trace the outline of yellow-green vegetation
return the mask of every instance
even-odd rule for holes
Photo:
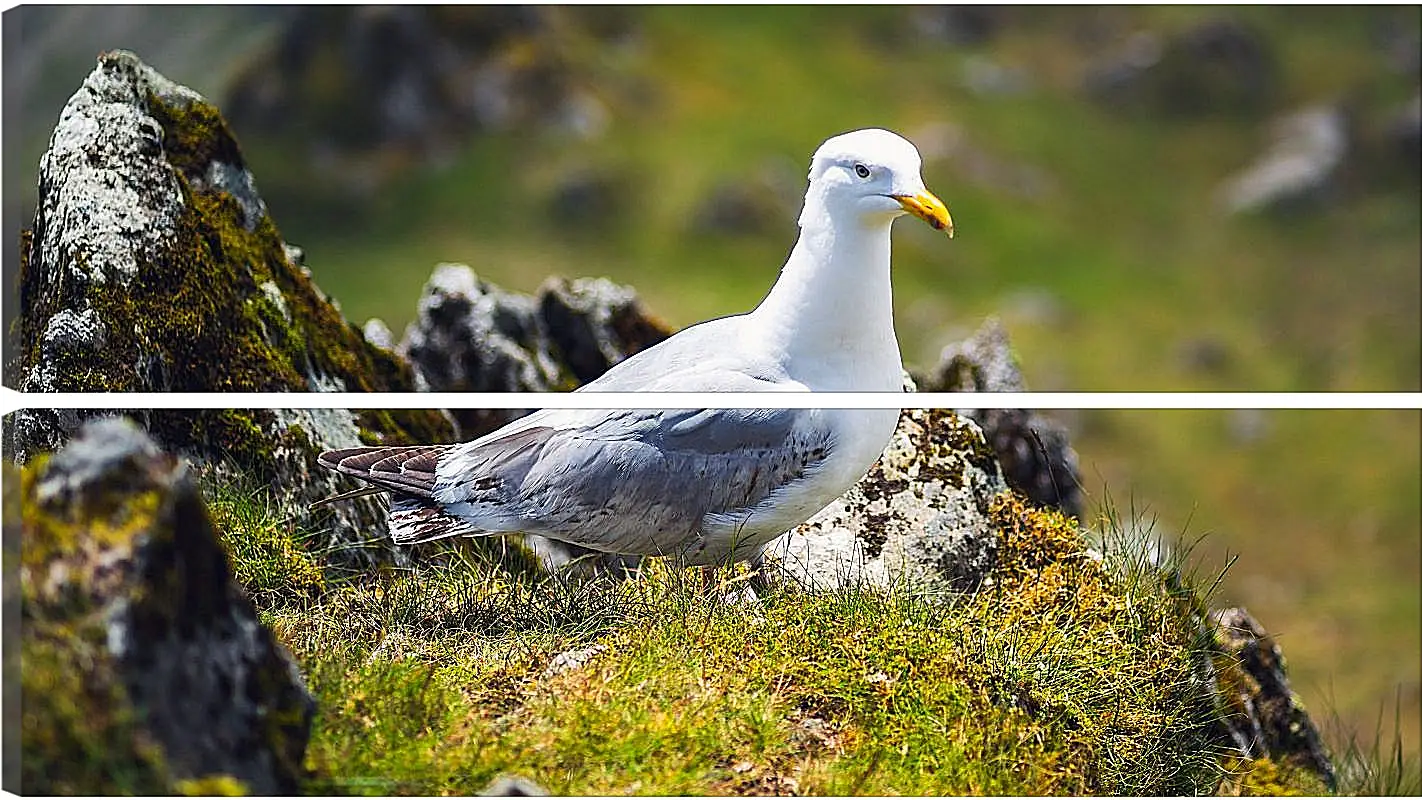
[[[243,141],[275,215],[306,251],[317,278],[356,321],[379,315],[397,332],[413,316],[418,288],[438,261],[462,261],[504,287],[530,292],[549,275],[604,275],[637,288],[649,309],[677,325],[748,309],[766,292],[795,235],[793,206],[744,234],[697,231],[702,204],[721,183],[763,185],[768,172],[792,195],[801,190],[809,152],[832,133],[870,125],[898,129],[929,149],[936,130],[963,137],[947,157],[928,159],[923,177],[952,209],[960,233],[951,243],[921,226],[901,223],[895,234],[896,317],[907,363],[926,369],[946,342],[967,335],[989,314],[1003,315],[1031,388],[1042,390],[1414,390],[1419,389],[1422,207],[1407,169],[1380,183],[1349,175],[1338,201],[1307,214],[1231,218],[1219,206],[1216,189],[1267,147],[1271,114],[1344,99],[1366,129],[1416,89],[1416,74],[1393,66],[1386,31],[1410,35],[1422,25],[1417,7],[1146,7],[1009,9],[1001,32],[983,44],[954,44],[914,33],[909,7],[637,8],[624,11],[637,33],[630,44],[591,43],[566,33],[559,53],[610,111],[607,131],[590,141],[563,135],[481,133],[438,168],[415,170],[329,219],[282,181],[329,190],[340,182],[308,177],[309,142]],[[1347,729],[1370,729],[1380,707],[1400,701],[1407,752],[1419,752],[1422,637],[1418,413],[1266,413],[1266,431],[1253,440],[1231,436],[1229,414],[1102,412],[1082,415],[1073,433],[1089,495],[1129,492],[1171,528],[1207,534],[1206,549],[1248,554],[1221,589],[1228,602],[1245,604],[1282,636],[1296,684],[1313,708],[1336,707]],[[1280,85],[1268,108],[1184,116],[1115,112],[1090,102],[1079,86],[1089,64],[1139,30],[1170,36],[1221,15],[1253,24],[1278,57]],[[589,168],[613,177],[624,192],[580,225],[549,211],[561,182]],[[1027,88],[1015,94],[974,94],[963,78],[983,59],[1026,74]],[[1024,167],[1046,178],[1038,191],[1021,192],[999,177]],[[1223,355],[1214,367],[1194,366],[1181,354],[1202,342]]]
[[[262,616],[297,658],[320,705],[308,754],[308,791],[385,794],[474,794],[502,774],[521,775],[556,793],[1046,794],[1158,794],[1214,792],[1235,766],[1221,762],[1214,703],[1199,669],[1207,655],[1199,591],[1173,564],[1158,569],[1125,544],[1093,551],[1071,521],[1003,495],[992,507],[1002,546],[988,585],[975,595],[951,596],[857,588],[819,595],[784,586],[751,603],[723,599],[744,571],[723,571],[719,588],[705,591],[697,575],[656,561],[634,580],[573,583],[509,574],[489,560],[452,561],[331,581],[312,599],[300,566],[284,592],[279,563],[292,563],[284,550],[253,548],[232,552],[238,575],[263,575]],[[254,511],[220,511],[231,543],[248,534],[270,539],[270,523]],[[1314,785],[1283,776],[1278,786],[1309,791]]]
[[[1269,758],[1262,758],[1252,761],[1226,760],[1231,772],[1216,794],[1223,796],[1316,796],[1326,794],[1326,787],[1317,777],[1306,771],[1282,766]]]
[[[25,523],[19,553],[22,637],[20,641],[21,722],[20,779],[27,792],[43,794],[161,795],[169,789],[169,773],[161,748],[137,721],[123,683],[113,680],[113,661],[104,644],[104,626],[94,598],[75,586],[103,587],[102,574],[72,574],[94,566],[94,553],[80,549],[124,548],[135,534],[151,526],[159,500],[156,491],[129,496],[130,502],[64,515],[45,512],[35,504],[34,485],[45,458],[21,470],[5,465],[6,525]]]
[[[266,501],[266,495],[255,491],[243,491],[224,485],[212,485],[209,507],[214,526],[230,556],[236,579],[256,602],[265,607],[280,602],[294,604],[305,598],[313,598],[326,590],[326,581],[320,562],[297,538],[290,524],[277,519]]]

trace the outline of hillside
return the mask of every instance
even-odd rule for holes
[[[952,243],[905,226],[896,236],[896,309],[906,360],[922,369],[990,314],[1003,316],[1032,389],[1418,390],[1420,379],[1417,163],[1388,158],[1388,127],[1417,91],[1417,8],[1232,8],[1224,19],[1248,32],[1222,76],[1186,69],[1183,86],[1208,100],[1181,108],[1154,106],[1155,78],[1104,101],[1087,79],[1149,44],[1179,42],[1219,21],[1219,10],[1194,8],[949,10],[836,8],[732,9],[637,8],[600,18],[560,12],[547,20],[454,19],[403,26],[364,20],[369,37],[479,34],[486,55],[468,79],[515,75],[572,116],[524,117],[391,134],[396,145],[351,134],[379,129],[361,110],[380,106],[322,32],[347,30],[339,17],[222,19],[223,43],[295,41],[313,57],[287,104],[245,99],[249,113],[237,114],[243,78],[287,63],[247,44],[245,59],[204,47],[231,77],[168,72],[181,83],[233,87],[217,93],[284,237],[304,248],[308,266],[353,322],[380,316],[399,336],[435,263],[459,260],[500,285],[529,292],[551,274],[613,277],[673,326],[745,309],[760,299],[789,245],[807,154],[827,135],[862,125],[889,126],[914,138],[926,154],[925,178],[952,208],[960,233]],[[1312,707],[1338,711],[1337,747],[1350,729],[1366,737],[1399,706],[1407,752],[1419,751],[1422,507],[1418,451],[1422,414],[1410,412],[1139,412],[1066,413],[1094,514],[1107,502],[1145,509],[1164,535],[1206,536],[1195,554],[1208,565],[1242,553],[1217,596],[1247,606],[1284,640],[1296,685]],[[1350,154],[1322,191],[1301,206],[1234,216],[1220,206],[1220,188],[1271,146],[1276,117],[1321,105],[1346,111]],[[93,59],[90,51],[50,105],[27,99],[45,132]],[[1211,94],[1244,78],[1245,94]],[[122,26],[80,26],[128,37]]]

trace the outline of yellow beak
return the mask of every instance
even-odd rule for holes
[[[936,229],[945,231],[949,238],[954,237],[954,225],[948,210],[941,200],[926,190],[914,195],[893,195],[892,197],[900,203],[906,211],[922,219]]]

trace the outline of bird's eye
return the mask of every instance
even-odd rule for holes
[[[870,177],[871,171],[867,166],[861,163],[859,163],[854,165],[854,170],[857,176],[862,179],[866,179]]]

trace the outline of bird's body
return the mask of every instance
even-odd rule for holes
[[[897,422],[897,410],[812,409],[564,410],[541,410],[469,443],[400,448],[360,448],[322,453],[321,463],[393,493],[389,527],[397,544],[461,535],[527,532],[611,553],[677,556],[694,565],[748,559],[763,543],[812,516],[864,475],[886,446]],[[820,147],[813,160],[799,239],[774,287],[754,312],[699,323],[620,363],[578,391],[754,392],[759,391],[901,391],[901,363],[893,326],[889,268],[891,221],[907,211],[952,232],[946,208],[922,186],[917,150],[888,131],[868,130],[837,136]]]

